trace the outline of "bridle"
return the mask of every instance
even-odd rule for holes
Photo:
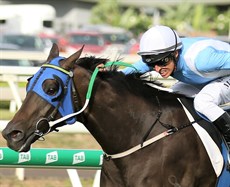
[[[36,86],[45,70],[48,68],[55,72],[55,77],[60,84],[62,81],[63,88],[61,88],[63,92],[60,97],[55,97],[51,101],[55,100],[59,100],[50,116],[46,118],[42,118],[37,121],[34,134],[40,137],[40,138],[49,133],[53,131],[58,131],[57,127],[60,127],[60,123],[72,123],[70,124],[77,122],[75,117],[84,111],[88,105],[91,95],[94,83],[98,72],[99,72],[99,68],[95,68],[90,80],[88,87],[88,91],[87,91],[85,103],[82,108],[79,104],[79,101],[77,92],[73,82],[73,70],[68,71],[59,66],[59,61],[65,58],[62,57],[58,57],[54,59],[48,64],[44,64],[40,70],[30,81],[34,79],[32,83],[27,88],[27,92],[32,91],[36,92],[40,96],[42,95],[35,91],[35,85],[39,90],[41,86],[41,82],[39,86]],[[68,108],[71,104],[72,108],[78,104],[76,108],[79,109],[77,112],[72,111],[67,114],[60,112],[60,106],[63,105],[64,107],[65,98],[69,101]],[[107,67],[114,65],[124,66],[129,67],[135,68],[130,64],[118,61],[113,62],[108,62],[104,65]],[[64,117],[62,117],[56,120],[55,121],[55,117],[58,112]],[[47,96],[42,98],[47,101]],[[48,78],[44,77],[42,82]],[[48,101],[51,105],[53,103]],[[56,74],[60,74],[58,77]],[[44,131],[40,129],[46,129]]]

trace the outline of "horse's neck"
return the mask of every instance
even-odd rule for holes
[[[83,114],[87,117],[85,125],[90,132],[101,146],[105,152],[112,154],[124,151],[140,143],[148,130],[150,129],[157,117],[160,109],[163,113],[160,119],[164,122],[169,122],[173,117],[175,109],[171,109],[169,104],[167,108],[167,102],[161,101],[162,107],[155,101],[153,102],[144,100],[142,97],[135,96],[126,89],[119,87],[119,89],[115,88],[109,83],[100,79],[97,79],[93,87],[92,97],[90,98],[89,105]],[[91,74],[87,70],[78,68],[74,81],[82,101],[84,102]],[[149,135],[149,137],[156,135],[164,130],[162,126],[157,123]]]
[[[90,112],[88,116],[88,122],[86,126],[101,146],[106,153],[112,154],[124,151],[128,149],[141,143],[143,138],[151,127],[156,119],[158,114],[158,105],[154,106],[154,105],[144,101],[140,98],[136,96],[128,94],[124,94],[120,95],[107,84],[101,84],[103,85],[98,85],[96,94],[93,99],[93,103],[91,103],[89,108]],[[151,135],[159,133],[162,127],[156,125],[151,133]]]

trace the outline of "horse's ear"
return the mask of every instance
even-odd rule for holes
[[[47,59],[47,63],[48,62],[55,58],[59,56],[59,49],[56,43],[53,43],[53,45],[50,51],[49,55]]]
[[[68,70],[73,68],[74,64],[75,64],[76,60],[78,60],[83,50],[84,46],[84,44],[81,49],[80,49],[76,52],[64,60],[60,62],[62,62],[62,67]]]

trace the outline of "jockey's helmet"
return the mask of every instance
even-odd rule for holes
[[[143,61],[149,65],[153,65],[156,62],[158,62],[167,57],[173,57],[176,50],[178,50],[182,48],[182,44],[181,40],[176,32],[172,29],[166,26],[162,26],[158,25],[160,26],[155,26],[146,31],[142,36],[140,42],[140,46],[138,54],[142,56]]]

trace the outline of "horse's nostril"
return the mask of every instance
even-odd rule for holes
[[[23,137],[23,133],[22,132],[18,130],[15,130],[10,133],[8,135],[9,138],[15,140],[19,140]]]

